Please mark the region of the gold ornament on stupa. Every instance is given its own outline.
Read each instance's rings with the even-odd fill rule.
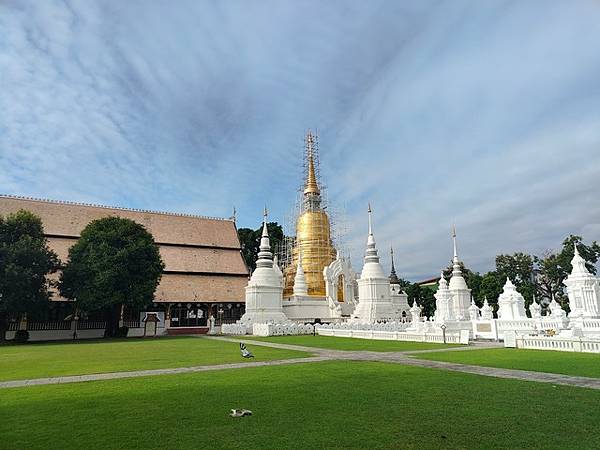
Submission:
[[[307,173],[304,187],[301,212],[296,223],[296,238],[292,251],[290,264],[286,268],[284,272],[285,285],[283,296],[288,297],[293,295],[293,287],[300,251],[302,254],[302,262],[309,296],[318,297],[325,297],[325,282],[323,276],[323,269],[334,261],[336,257],[336,252],[332,242],[329,218],[322,206],[321,192],[315,171],[315,151],[316,147],[315,136],[309,131],[306,136],[305,141],[307,168]]]

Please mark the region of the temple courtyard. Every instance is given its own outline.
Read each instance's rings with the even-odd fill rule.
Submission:
[[[242,359],[236,338],[186,337],[0,346],[0,448],[355,448],[599,448],[597,425],[600,415],[600,358],[595,355],[504,349],[493,343],[467,346],[365,340],[316,336],[292,336],[245,340],[256,358]],[[251,417],[231,418],[228,414],[231,408],[245,408],[254,411]]]

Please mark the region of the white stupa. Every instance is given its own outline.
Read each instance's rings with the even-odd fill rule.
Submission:
[[[283,323],[289,322],[282,309],[282,299],[283,287],[281,270],[274,264],[267,227],[267,212],[265,208],[262,234],[256,267],[246,288],[246,312],[239,321],[247,326],[258,323]]]
[[[567,277],[564,283],[566,285],[570,311],[569,319],[588,318],[600,318],[600,280],[588,271],[585,260],[581,257],[575,243],[574,250],[574,256],[571,262],[572,266],[571,274]]]
[[[456,235],[455,227],[454,226],[452,235],[453,239],[453,248],[454,252],[453,259],[453,269],[449,284],[449,290],[452,297],[452,303],[454,315],[454,319],[460,321],[469,320],[469,312],[468,312],[471,301],[471,291],[468,287],[462,275],[462,272],[460,268],[460,262],[457,254]]]
[[[524,298],[516,289],[516,288],[509,278],[507,278],[503,290],[498,299],[498,318],[503,320],[526,319],[527,317],[525,307],[525,302]]]
[[[449,290],[447,282],[442,271],[438,285],[438,289],[434,296],[436,300],[436,309],[434,315],[434,321],[437,323],[443,323],[454,320],[454,311],[452,299],[452,295]]]
[[[388,277],[386,276],[380,263],[375,241],[372,230],[372,212],[369,204],[368,213],[368,223],[369,227],[368,231],[367,248],[365,253],[363,269],[359,281],[357,279],[359,295],[359,302],[353,314],[351,320],[355,322],[372,323],[382,319],[388,319],[394,317],[394,311],[390,295],[390,282]]]
[[[293,293],[294,296],[308,296],[308,288],[302,264],[302,254],[300,249],[298,257],[298,261],[296,273],[294,280]]]

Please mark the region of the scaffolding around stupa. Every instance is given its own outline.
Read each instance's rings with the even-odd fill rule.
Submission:
[[[298,190],[293,208],[284,218],[284,239],[277,250],[279,263],[284,275],[284,298],[293,295],[293,284],[297,266],[299,253],[302,252],[302,263],[308,287],[308,295],[314,297],[325,297],[325,283],[323,277],[323,269],[339,256],[347,256],[348,252],[343,243],[346,227],[343,210],[336,210],[329,205],[326,187],[321,180],[318,136],[309,130],[306,134],[304,141],[304,155],[302,163],[303,184]]]

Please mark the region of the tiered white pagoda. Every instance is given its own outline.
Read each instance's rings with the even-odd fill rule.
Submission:
[[[369,204],[368,213],[368,231],[367,248],[365,253],[363,269],[360,278],[357,282],[359,294],[358,304],[355,309],[352,315],[351,321],[365,323],[373,323],[379,320],[389,319],[393,318],[395,314],[390,295],[391,290],[389,278],[386,276],[380,263],[372,228],[372,212]]]
[[[498,298],[498,319],[503,320],[511,320],[526,319],[527,317],[525,306],[525,299],[516,289],[516,288],[509,278],[507,278],[502,292]]]
[[[284,323],[289,321],[283,312],[282,304],[283,281],[281,272],[276,264],[274,264],[267,227],[267,212],[265,208],[263,226],[263,228],[256,267],[246,288],[246,311],[239,322],[251,330],[253,324],[260,323]]]
[[[469,309],[471,302],[471,291],[468,287],[463,277],[457,252],[456,237],[456,231],[453,227],[453,248],[454,252],[453,257],[453,269],[448,288],[451,295],[454,320],[461,321],[469,321]]]

